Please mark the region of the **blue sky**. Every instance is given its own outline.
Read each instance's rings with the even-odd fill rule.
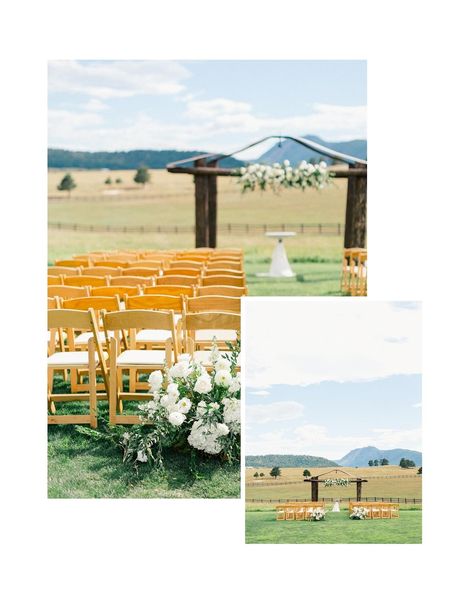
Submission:
[[[49,146],[70,149],[95,150],[114,150],[144,148],[167,148],[230,151],[256,139],[271,134],[317,135],[327,140],[347,140],[366,137],[366,61],[193,61],[172,62],[154,61],[53,61],[49,63]]]
[[[246,302],[246,454],[308,454],[338,459],[354,448],[371,445],[384,449],[400,447],[421,450],[421,311],[418,303],[388,303],[354,299],[330,301],[299,300],[297,310],[292,302],[252,301]]]

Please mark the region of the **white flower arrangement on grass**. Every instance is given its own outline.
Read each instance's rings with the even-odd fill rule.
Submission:
[[[325,519],[326,512],[324,508],[317,508],[313,509],[309,516],[310,521],[320,521]]]
[[[264,190],[270,188],[277,193],[281,188],[299,188],[303,190],[306,188],[311,188],[322,189],[328,185],[333,174],[328,171],[326,163],[323,161],[318,164],[309,163],[303,160],[298,166],[292,167],[289,161],[285,160],[282,164],[276,162],[272,165],[256,164],[252,164],[246,167],[241,167],[238,171],[239,176],[237,182],[242,186],[242,192],[253,191],[257,188]]]
[[[222,354],[214,344],[211,354],[212,368],[209,372],[201,364],[194,362],[188,354],[181,355],[173,366],[163,372],[154,370],[148,377],[152,399],[138,406],[142,423],[131,428],[121,435],[120,444],[124,452],[124,461],[133,463],[136,467],[141,463],[153,463],[162,465],[162,449],[171,447],[184,448],[194,453],[198,451],[230,461],[238,461],[240,457],[240,373],[236,372],[239,345]]]
[[[326,479],[324,482],[324,487],[330,487],[335,486],[348,487],[350,483],[349,479],[339,478],[335,479]]]
[[[368,515],[369,514],[369,510],[367,508],[363,507],[356,506],[352,508],[352,513],[350,514],[350,518],[356,520],[361,520],[365,519]]]

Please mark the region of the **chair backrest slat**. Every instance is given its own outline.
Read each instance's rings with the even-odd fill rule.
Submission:
[[[186,296],[185,301],[186,312],[192,313],[195,312],[228,312],[241,314],[241,300],[239,297],[223,296],[199,296],[190,298]]]

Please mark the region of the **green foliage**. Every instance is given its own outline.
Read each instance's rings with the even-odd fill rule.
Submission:
[[[279,476],[281,475],[281,469],[278,467],[273,467],[270,472],[270,476],[274,477],[275,479]]]
[[[71,174],[67,173],[62,179],[57,188],[60,191],[68,191],[69,195],[72,189],[76,188],[76,184]]]
[[[422,467],[420,466],[417,472],[417,473],[421,475],[422,473]]]
[[[122,183],[122,179],[119,177],[115,179],[115,183],[117,184],[121,184]]]
[[[303,476],[305,477],[309,477],[311,476],[311,472],[307,469],[306,468],[303,472]]]
[[[378,459],[375,459],[373,463],[373,466],[377,467],[378,465],[379,467],[379,463]]]
[[[322,457],[311,456],[307,455],[251,455],[246,457],[246,465],[257,468],[264,468],[273,466],[286,467],[306,468],[321,467],[335,467],[340,466],[334,462]]]
[[[112,180],[111,177],[108,177],[105,181],[104,183],[108,185],[112,184]]]
[[[389,465],[389,463],[388,459],[384,458],[380,460],[380,465],[383,466]]]
[[[374,462],[373,460],[369,460],[368,462],[368,466],[372,467],[374,466]]]
[[[409,459],[402,458],[400,461],[399,466],[402,468],[413,468],[416,466],[414,461],[413,461]]]
[[[254,478],[258,478],[259,477],[259,473],[257,472],[255,472],[253,476]]]
[[[138,184],[142,184],[144,186],[151,181],[151,176],[148,167],[142,166],[138,168],[136,173],[134,177],[134,181]]]
[[[262,471],[260,474],[260,477],[264,477],[264,473]]]

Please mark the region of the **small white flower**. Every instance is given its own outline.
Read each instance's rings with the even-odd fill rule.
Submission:
[[[177,406],[178,411],[184,414],[187,414],[191,408],[192,404],[190,400],[187,398],[183,398],[178,401]]]
[[[232,377],[229,371],[227,370],[220,370],[216,372],[215,379],[215,383],[220,386],[229,387],[231,383],[232,379]]]
[[[290,165],[290,161],[286,159],[283,162],[283,163],[285,167],[289,167]]]
[[[228,434],[229,433],[229,429],[227,425],[223,423],[219,423],[217,424],[216,425],[216,429],[219,435],[220,436],[224,436]]]
[[[175,426],[179,426],[183,423],[186,418],[184,414],[177,411],[173,411],[175,412],[170,413],[168,419],[171,424]]]
[[[137,460],[142,463],[147,462],[148,459],[147,456],[144,451],[140,450],[137,453]]]
[[[232,378],[231,383],[229,387],[229,393],[233,394],[239,391],[240,391],[241,386],[240,379],[240,373],[239,373],[235,376],[237,377]]]
[[[231,365],[231,361],[223,357],[221,357],[215,362],[214,366],[216,371],[223,370],[229,370]]]
[[[193,371],[189,364],[187,360],[182,360],[172,366],[169,371],[169,375],[173,378],[185,378]]]
[[[153,392],[158,391],[161,389],[163,381],[163,375],[161,371],[157,370],[158,371],[154,371],[149,375],[148,379],[148,383],[150,386],[150,390]]]
[[[215,402],[214,402],[210,404],[209,407],[214,410],[218,410],[219,408],[219,403]]]
[[[175,398],[179,397],[179,390],[178,385],[174,383],[170,383],[168,386],[166,391],[169,396]]]
[[[200,394],[205,394],[209,393],[212,389],[212,383],[210,378],[207,373],[199,376],[194,386],[194,391]]]
[[[128,442],[128,441],[130,438],[130,434],[127,432],[125,432],[122,437],[122,439],[124,443]]]

